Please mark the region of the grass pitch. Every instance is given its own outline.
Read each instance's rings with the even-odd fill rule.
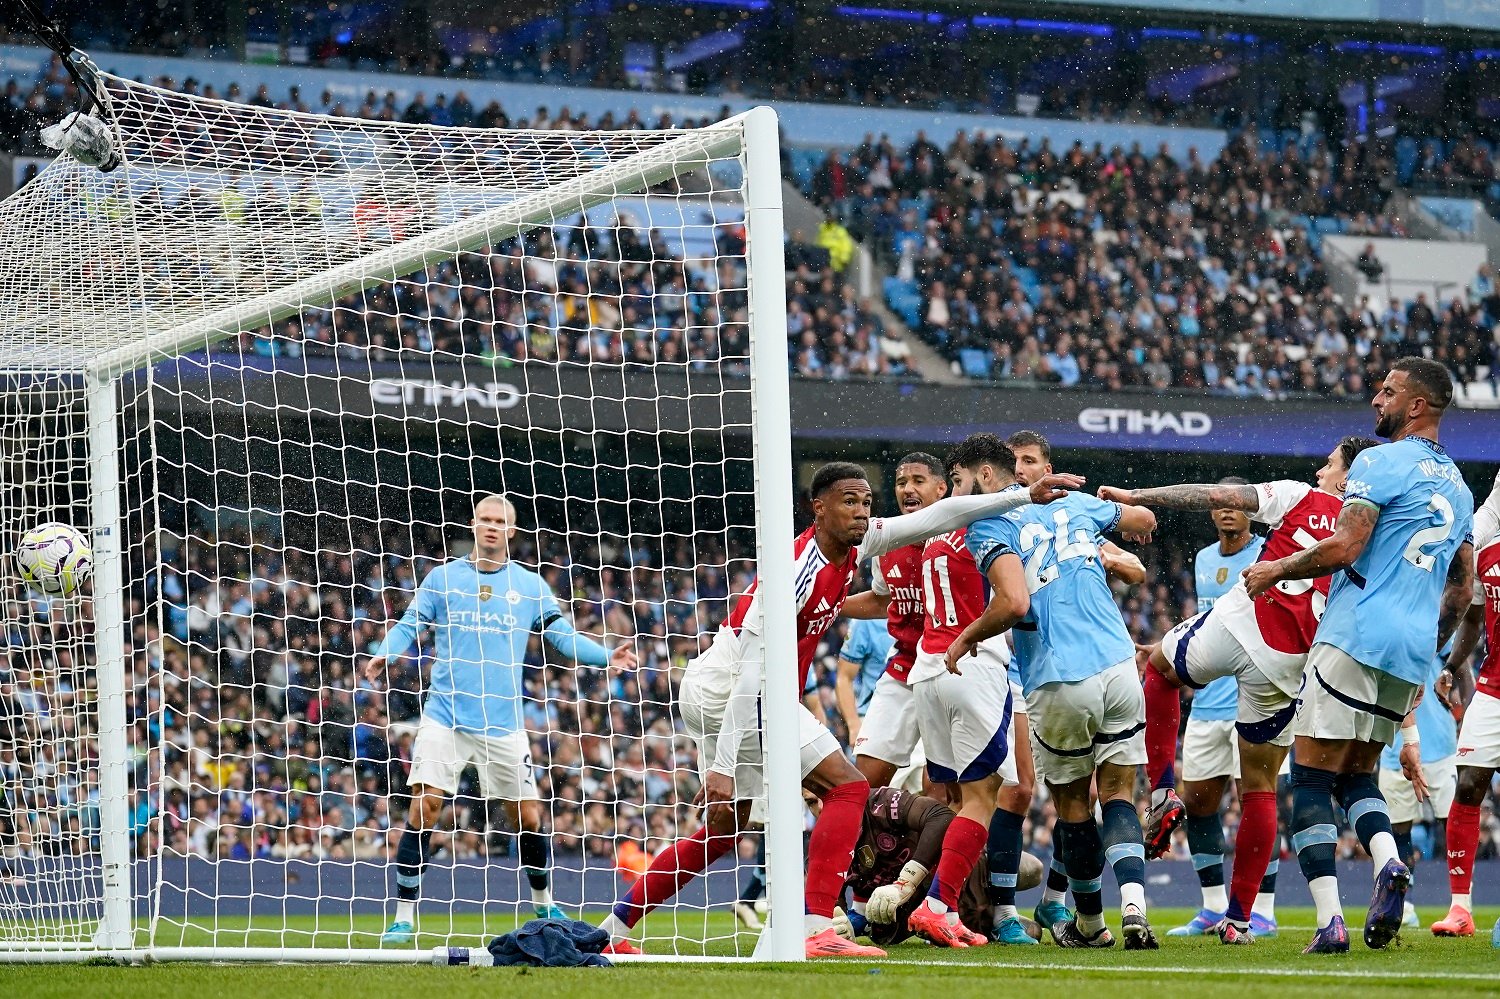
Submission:
[[[717,995],[742,999],[789,996],[856,995],[863,999],[905,999],[997,995],[997,990],[1020,989],[1075,999],[1075,988],[1113,990],[1118,996],[1148,998],[1165,990],[1199,999],[1281,999],[1288,996],[1356,996],[1365,999],[1405,996],[1493,996],[1500,992],[1500,950],[1491,949],[1488,937],[1500,909],[1483,909],[1475,915],[1481,934],[1473,939],[1438,940],[1425,931],[1408,932],[1384,951],[1368,951],[1356,936],[1349,956],[1301,956],[1313,922],[1310,910],[1283,910],[1281,937],[1244,948],[1223,948],[1215,938],[1165,939],[1157,952],[1061,950],[1049,943],[1026,949],[990,947],[966,951],[939,950],[914,940],[893,948],[887,961],[823,962],[807,965],[623,964],[614,969],[439,968],[426,965],[311,966],[160,964],[144,967],[51,966],[0,967],[0,996],[37,999],[233,996],[269,999],[367,999],[430,993],[449,999],[488,999],[520,990],[549,999],[615,994],[663,999],[697,999]],[[194,926],[166,936],[158,926],[157,943],[352,946],[374,945],[381,927],[365,920],[344,927],[295,919],[285,935],[262,924],[222,921],[215,933]],[[656,917],[646,926],[648,952],[669,953],[672,931],[704,941],[682,952],[720,958],[750,952],[753,935],[738,932],[727,912]],[[460,915],[440,924],[429,915],[416,947],[428,951],[451,929],[456,945],[480,945],[484,936],[510,928],[511,920]],[[1189,910],[1155,910],[1152,919],[1159,933],[1193,915]],[[1362,920],[1362,911],[1350,908],[1352,921]]]

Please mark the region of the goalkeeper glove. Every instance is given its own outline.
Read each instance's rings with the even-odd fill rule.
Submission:
[[[835,910],[832,926],[839,936],[852,942],[859,936],[865,935],[867,930],[867,921],[863,915],[855,911],[846,912],[840,908]]]
[[[898,912],[911,898],[928,875],[928,869],[914,861],[907,861],[894,883],[876,888],[872,893],[866,907],[866,916],[871,923],[890,924],[896,922]]]

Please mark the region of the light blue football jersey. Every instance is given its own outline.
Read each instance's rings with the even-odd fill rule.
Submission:
[[[1453,556],[1465,541],[1472,541],[1473,499],[1456,466],[1440,446],[1423,438],[1413,437],[1364,450],[1355,460],[1349,474],[1344,504],[1361,503],[1376,507],[1381,513],[1366,547],[1350,569],[1335,575],[1315,641],[1332,644],[1359,662],[1418,685],[1425,682],[1434,655],[1441,596]]]
[[[1020,556],[1031,601],[1027,614],[1012,630],[1016,662],[1025,694],[1046,683],[1079,681],[1098,674],[1119,663],[1133,658],[1134,646],[1109,587],[1099,555],[1098,535],[1118,525],[1121,507],[1077,491],[1044,506],[1029,505],[970,525],[965,539],[982,573],[986,573],[995,559],[1008,552]]]
[[[1442,669],[1452,641],[1444,651],[1432,660],[1422,700],[1415,711],[1420,744],[1421,762],[1428,764],[1455,756],[1457,749],[1458,726],[1452,714],[1440,704],[1435,692],[1434,683]],[[1401,772],[1399,753],[1402,743],[1398,738],[1395,743],[1383,751],[1380,761],[1381,768]]]
[[[851,623],[848,636],[840,651],[840,658],[856,664],[860,667],[854,684],[858,714],[863,718],[871,700],[876,684],[885,671],[888,659],[895,642],[888,633],[885,620],[854,619]]]
[[[603,665],[608,655],[601,646],[577,634],[561,615],[553,593],[539,574],[512,561],[490,572],[481,572],[469,557],[443,562],[427,574],[399,622],[391,628],[375,654],[388,659],[405,654],[417,640],[423,626],[432,629],[435,656],[422,713],[448,728],[496,738],[522,730],[521,712],[522,676],[530,635],[541,630],[560,652],[592,665]]]
[[[1235,585],[1243,571],[1256,561],[1264,545],[1264,537],[1252,533],[1250,542],[1240,551],[1228,557],[1221,554],[1218,541],[1202,550],[1195,557],[1195,588],[1198,611],[1202,612],[1211,610],[1215,602]],[[1190,717],[1204,721],[1234,721],[1237,716],[1237,679],[1233,675],[1217,678],[1193,695]]]

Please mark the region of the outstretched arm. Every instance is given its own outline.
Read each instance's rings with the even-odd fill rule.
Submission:
[[[891,598],[888,592],[883,595],[871,590],[867,590],[847,598],[842,607],[842,613],[847,617],[853,619],[868,619],[883,620],[887,618]]]
[[[1187,511],[1206,511],[1216,509],[1231,509],[1251,513],[1258,511],[1260,504],[1259,491],[1252,485],[1181,484],[1172,486],[1135,490],[1130,490],[1109,486],[1101,487],[1098,493],[1099,498],[1120,503],[1127,506],[1144,506]]]
[[[598,668],[613,667],[628,669],[635,665],[635,654],[628,644],[622,644],[612,654],[603,645],[576,631],[573,625],[559,613],[553,611],[543,623],[543,637],[558,653],[580,665]]]
[[[1243,572],[1249,596],[1254,599],[1282,580],[1316,578],[1349,568],[1361,555],[1380,516],[1380,508],[1362,500],[1347,500],[1341,511],[1334,534],[1313,546],[1279,560],[1256,563]]]
[[[1079,488],[1086,481],[1081,477],[1069,474],[1053,474],[1041,478],[1028,489],[1009,489],[996,493],[942,498],[920,511],[875,521],[860,546],[861,558],[872,558],[908,544],[959,529],[979,520],[998,515],[1031,503],[1045,503],[1062,496],[1068,490]]]

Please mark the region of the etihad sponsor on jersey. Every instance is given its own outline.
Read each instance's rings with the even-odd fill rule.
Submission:
[[[1118,408],[1091,407],[1081,410],[1077,419],[1079,428],[1087,432],[1097,434],[1159,435],[1168,432],[1185,437],[1204,437],[1212,431],[1213,423],[1208,414],[1198,411],[1186,411],[1180,412]]]

